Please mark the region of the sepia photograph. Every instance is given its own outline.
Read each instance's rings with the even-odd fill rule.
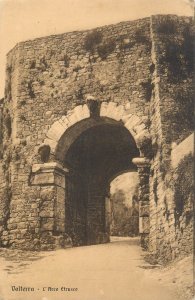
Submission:
[[[194,89],[194,0],[0,0],[0,205],[0,300],[195,300],[194,286]]]

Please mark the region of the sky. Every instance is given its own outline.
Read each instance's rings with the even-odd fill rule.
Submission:
[[[193,0],[0,0],[0,98],[3,98],[4,92],[6,53],[15,46],[18,42],[43,36],[62,33],[70,31],[88,29],[104,25],[117,23],[122,21],[133,20],[149,16],[153,14],[166,14],[189,15],[193,15]]]

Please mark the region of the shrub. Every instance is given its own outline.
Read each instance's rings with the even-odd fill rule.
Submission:
[[[183,39],[179,40],[172,40],[169,36],[165,36],[161,39],[163,44],[161,51],[162,54],[160,58],[159,62],[161,66],[161,70],[164,72],[166,69],[168,81],[173,82],[173,83],[187,78],[193,74],[193,34],[189,27],[185,26],[183,33]]]
[[[153,92],[154,85],[151,80],[150,78],[148,81],[144,82],[141,83],[142,87],[144,90],[145,98],[146,102],[150,101],[152,94],[152,90]]]
[[[183,31],[183,37],[184,39],[182,47],[182,52],[184,53],[184,57],[186,64],[187,71],[191,73],[192,71],[193,73],[194,59],[194,50],[193,52],[194,46],[194,35],[190,28],[186,26]]]
[[[98,54],[102,59],[106,59],[109,54],[111,54],[114,50],[116,46],[116,43],[112,40],[110,40],[105,43],[99,46],[98,46],[97,50]]]
[[[180,126],[185,123],[188,129],[188,130],[193,131],[194,127],[194,114],[193,110],[194,104],[193,91],[193,87],[189,87],[189,85],[186,89],[179,87],[176,91],[174,95],[174,98],[177,105],[177,120],[179,119],[181,123],[181,119],[182,120],[182,124],[180,124]]]
[[[175,34],[177,30],[176,26],[174,21],[170,19],[165,19],[167,20],[161,20],[157,26],[156,31],[158,32],[156,33],[165,34]]]
[[[135,32],[134,37],[135,41],[138,43],[144,43],[142,44],[147,43],[149,42],[148,38],[144,35],[142,30],[139,29]]]
[[[192,154],[188,154],[190,155],[185,156],[181,162],[179,164],[176,170],[175,171],[176,179],[174,183],[174,188],[175,192],[174,196],[175,206],[175,213],[176,225],[178,222],[179,218],[182,214],[184,210],[185,205],[187,204],[188,200],[192,201],[192,197],[194,189],[193,174],[193,164],[194,162]]]
[[[164,53],[161,57],[160,59],[160,63],[165,69],[167,66],[168,72],[168,79],[171,83],[172,82],[178,79],[181,73],[181,68],[180,53],[181,49],[177,42],[166,39],[168,40],[164,40]]]
[[[84,42],[84,46],[85,50],[86,50],[93,53],[95,49],[96,46],[100,43],[101,43],[102,39],[102,35],[100,31],[95,30],[90,33],[88,33],[86,37]]]

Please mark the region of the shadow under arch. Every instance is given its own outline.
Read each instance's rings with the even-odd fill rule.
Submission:
[[[102,102],[99,111],[98,115],[91,114],[90,108],[86,104],[75,107],[73,111],[69,112],[67,116],[62,117],[52,125],[47,134],[44,144],[50,147],[52,158],[59,163],[58,165],[46,162],[39,167],[36,166],[34,176],[36,185],[36,173],[42,180],[41,172],[47,172],[47,177],[50,171],[53,175],[52,180],[48,183],[61,187],[60,196],[56,195],[59,207],[55,208],[56,213],[55,220],[55,232],[68,234],[71,238],[74,246],[103,243],[109,241],[109,234],[107,231],[105,211],[105,201],[109,179],[117,174],[126,170],[136,170],[136,166],[133,164],[132,160],[138,157],[144,158],[145,146],[147,150],[150,140],[150,136],[147,128],[140,118],[132,114],[124,106],[111,102],[108,103]],[[61,212],[64,206],[64,213]]]
[[[126,170],[127,168],[131,170],[136,170],[136,166],[132,163],[132,159],[139,156],[140,154],[133,137],[120,121],[116,121],[108,118],[103,117],[96,120],[92,119],[88,119],[81,121],[70,128],[63,134],[56,148],[56,158],[70,171],[66,176],[66,222],[65,227],[68,234],[72,239],[74,245],[85,245],[101,243],[109,241],[109,230],[106,220],[106,200],[108,183],[110,178],[118,173]]]

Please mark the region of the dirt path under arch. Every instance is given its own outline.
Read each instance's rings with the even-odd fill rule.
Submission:
[[[177,286],[182,283],[174,278],[174,270],[166,272],[145,262],[143,258],[145,254],[141,249],[137,238],[116,238],[109,244],[97,245],[73,248],[48,252],[36,253],[2,249],[0,251],[0,263],[1,267],[0,280],[0,300],[62,300],[66,299],[81,300],[168,300],[172,300],[185,299]],[[34,288],[34,291],[12,291],[12,286],[18,287],[20,286]],[[192,270],[187,269],[188,275],[182,280],[188,280],[190,284]],[[79,290],[69,291],[64,289],[67,288],[74,288]],[[50,292],[49,288],[54,288]]]

